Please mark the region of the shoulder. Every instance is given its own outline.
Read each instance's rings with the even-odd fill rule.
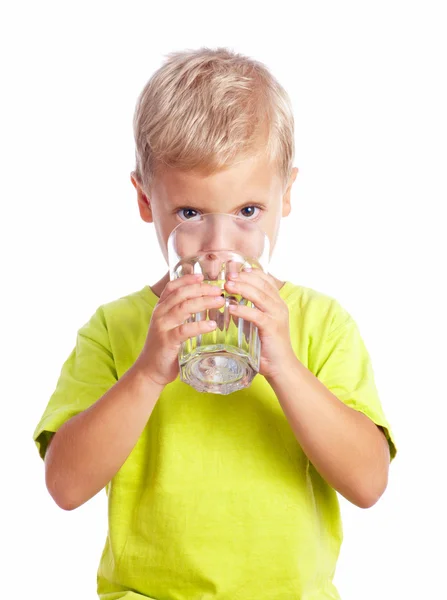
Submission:
[[[95,313],[80,333],[107,348],[113,358],[118,378],[134,363],[144,344],[156,298],[145,285],[143,289],[120,297],[102,304],[98,307]]]
[[[141,289],[102,304],[100,308],[106,315],[112,315],[116,313],[120,314],[131,311],[144,311],[153,310],[154,304],[153,294],[149,290],[148,286],[145,286]]]
[[[154,307],[154,302],[147,285],[139,290],[106,302],[98,306],[88,321],[80,329],[80,333],[88,334],[90,332],[101,332],[113,336],[123,331],[129,333],[135,329],[139,330],[142,324],[148,324]]]
[[[287,282],[288,287],[285,300],[289,307],[290,314],[303,325],[307,326],[311,329],[316,329],[328,335],[332,333],[337,329],[353,321],[352,316],[341,302],[333,296],[319,290],[305,286]]]

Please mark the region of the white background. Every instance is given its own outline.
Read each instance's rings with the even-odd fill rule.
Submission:
[[[103,492],[73,513],[60,510],[45,490],[43,465],[31,437],[55,385],[60,369],[74,344],[77,330],[101,304],[155,282],[165,271],[152,226],[141,222],[129,173],[134,167],[132,119],[137,96],[166,53],[187,48],[226,46],[265,62],[289,92],[294,106],[296,125],[296,165],[301,170],[292,192],[293,212],[284,222],[271,273],[336,297],[355,317],[371,355],[382,402],[396,436],[400,453],[391,467],[388,490],[376,506],[363,511],[342,500],[345,537],[335,581],[344,600],[447,598],[444,573],[446,525],[443,495],[446,380],[445,228],[447,143],[446,24],[443,2],[275,2],[261,9],[261,2],[98,2],[15,2],[2,9],[0,38],[2,62],[1,127],[1,280],[2,447],[1,544],[3,551],[2,597],[43,597],[48,600],[95,599],[96,571],[106,535],[106,498]]]

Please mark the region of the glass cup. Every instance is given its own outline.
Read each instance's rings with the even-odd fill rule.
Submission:
[[[210,332],[189,339],[182,343],[179,354],[180,379],[199,391],[220,394],[228,394],[249,386],[259,369],[260,357],[260,342],[257,326],[229,313],[230,304],[242,304],[255,308],[253,303],[236,294],[230,294],[224,288],[228,273],[241,271],[247,268],[260,269],[267,273],[270,251],[269,238],[256,223],[247,218],[221,213],[206,213],[183,222],[172,231],[168,239],[168,259],[171,280],[190,274],[203,273],[205,282],[220,287],[225,303],[222,308],[205,310],[191,315],[186,322],[196,322],[200,320],[215,320],[218,326]]]

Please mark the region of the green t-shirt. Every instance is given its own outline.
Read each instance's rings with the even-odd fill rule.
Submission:
[[[104,600],[152,598],[159,600],[323,600],[340,598],[332,582],[342,539],[342,530],[337,493],[320,477],[300,447],[274,393],[264,377],[257,375],[249,388],[225,396],[200,393],[177,379],[164,389],[134,449],[106,489],[108,496],[108,534],[98,570],[98,596]],[[147,285],[142,290],[100,306],[88,322],[79,329],[75,347],[63,365],[57,385],[33,436],[43,458],[51,435],[71,417],[93,404],[132,366],[144,344],[152,311],[159,299]],[[379,399],[370,358],[353,317],[334,299],[313,289],[286,282],[279,292],[289,308],[292,346],[299,360],[321,380],[342,402],[360,411],[384,428],[393,458],[397,450]]]

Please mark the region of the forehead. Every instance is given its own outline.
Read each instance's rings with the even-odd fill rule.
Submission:
[[[222,208],[249,201],[258,202],[267,204],[281,195],[281,181],[276,165],[272,164],[263,156],[255,156],[242,160],[236,164],[213,173],[208,173],[198,170],[187,171],[170,167],[165,167],[157,173],[153,183],[153,199],[158,199],[173,206],[186,204],[196,206],[213,208],[217,203]]]

